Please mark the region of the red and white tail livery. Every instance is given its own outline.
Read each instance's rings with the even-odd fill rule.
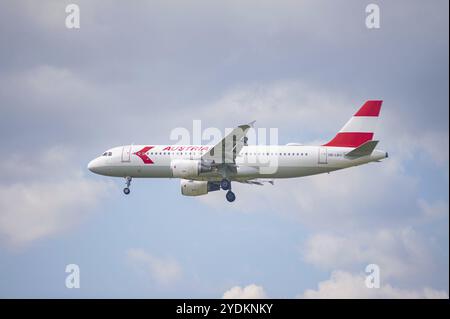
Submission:
[[[357,111],[331,141],[323,145],[303,145],[292,143],[285,145],[247,145],[247,133],[253,123],[239,126],[215,145],[128,145],[116,147],[108,150],[88,164],[88,170],[101,175],[126,178],[124,193],[129,195],[131,178],[180,178],[181,194],[188,196],[200,196],[213,191],[226,190],[226,200],[233,202],[236,197],[231,188],[233,182],[262,185],[266,182],[273,184],[273,180],[279,178],[292,178],[325,173],[381,160],[389,157],[387,152],[376,149],[378,141],[373,139],[382,104],[382,100],[369,100]]]
[[[378,100],[369,100],[356,112],[332,140],[323,146],[338,147],[357,147],[368,141],[372,140],[375,132],[381,108],[382,101]]]

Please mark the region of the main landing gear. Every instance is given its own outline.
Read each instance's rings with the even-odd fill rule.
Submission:
[[[126,195],[130,194],[130,187],[129,189],[132,179],[131,177],[127,176],[126,178],[125,176],[126,182],[126,186],[123,190],[124,194]]]
[[[226,193],[226,197],[227,201],[232,202],[236,199],[236,197],[234,193],[230,190]]]
[[[225,178],[221,180],[220,185],[223,190],[227,190],[231,189],[231,183],[227,178],[226,180]]]
[[[233,202],[236,198],[235,194],[231,191],[231,182],[227,179],[225,178],[221,180],[220,185],[223,190],[227,190],[226,197],[227,201],[229,202]]]

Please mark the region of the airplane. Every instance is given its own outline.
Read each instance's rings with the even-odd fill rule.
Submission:
[[[267,183],[273,184],[273,179],[284,178],[293,178],[325,173],[374,162],[379,162],[388,157],[388,152],[376,149],[378,141],[373,139],[382,104],[382,100],[368,100],[330,141],[322,145],[311,146],[294,143],[283,145],[247,145],[247,134],[254,122],[236,127],[219,142],[215,145],[125,145],[109,149],[100,156],[89,162],[88,169],[94,173],[107,176],[125,178],[126,186],[123,190],[124,194],[130,194],[130,185],[133,178],[180,178],[181,195],[196,196],[205,195],[213,191],[225,190],[227,202],[233,202],[237,197],[232,191],[232,182],[260,185]]]

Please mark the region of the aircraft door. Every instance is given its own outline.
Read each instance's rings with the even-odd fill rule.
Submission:
[[[124,162],[130,162],[131,158],[131,150],[132,146],[130,145],[126,146],[123,146],[121,159],[123,163]]]
[[[327,164],[327,148],[325,147],[319,147],[318,162],[318,164]]]

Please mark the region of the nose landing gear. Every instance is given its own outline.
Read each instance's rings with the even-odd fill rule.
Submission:
[[[130,194],[130,187],[129,189],[132,179],[131,177],[127,176],[126,178],[125,176],[126,182],[126,186],[123,190],[124,194],[126,195]]]

